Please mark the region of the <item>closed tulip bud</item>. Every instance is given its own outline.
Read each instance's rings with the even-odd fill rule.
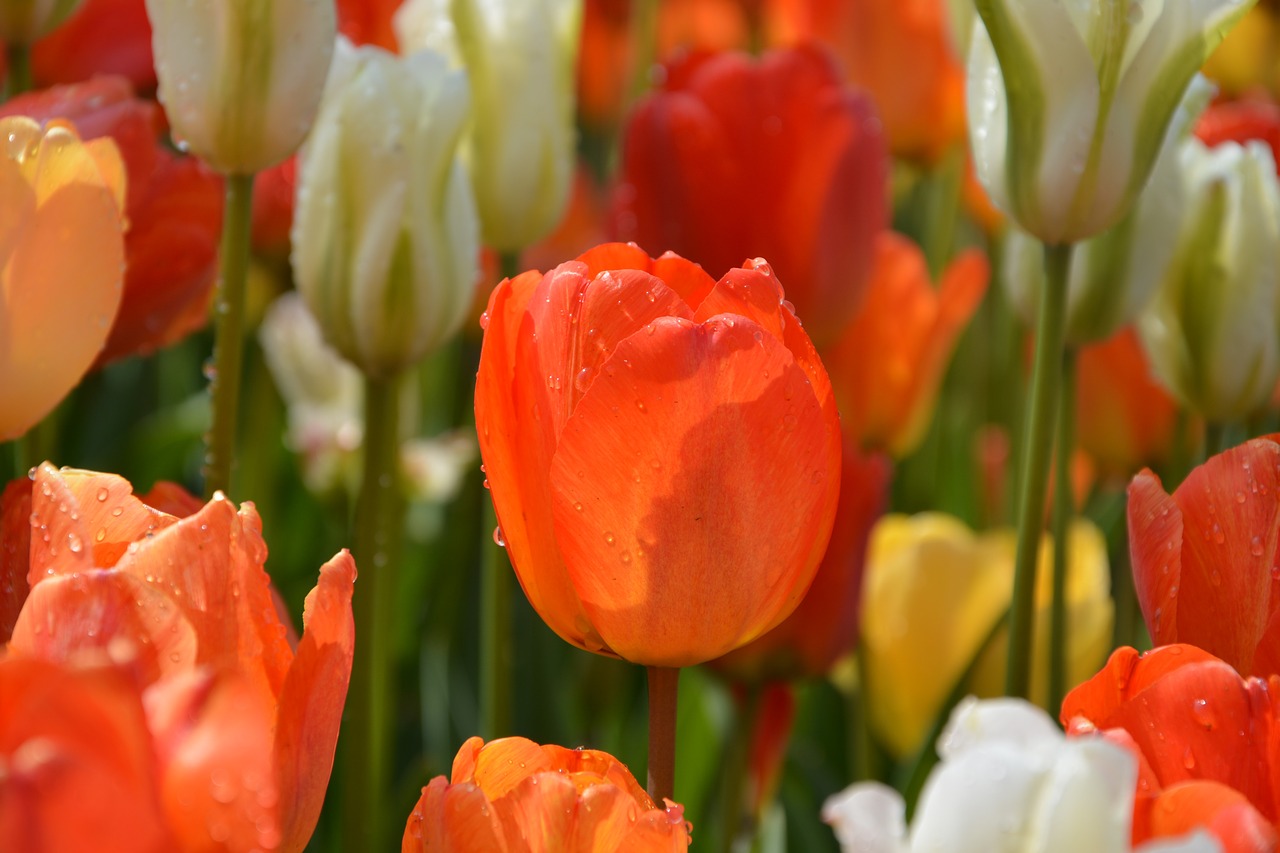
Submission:
[[[1252,141],[1243,146],[1232,141],[1210,149],[1195,139],[1184,142],[1179,155],[1186,200],[1176,256],[1149,310],[1139,321],[1139,329],[1156,377],[1178,397],[1210,421],[1225,422],[1241,418],[1267,403],[1280,375],[1280,189],[1273,157],[1266,143]]]
[[[976,24],[970,52],[968,106],[972,147],[979,177],[996,203],[1023,228],[1049,245],[1076,242],[1106,230],[1123,218],[1146,183],[1182,95],[1196,71],[1254,0],[1205,0],[1162,4],[1151,0],[1093,0],[1068,4],[1050,0],[977,0],[982,26]]]
[[[575,147],[574,119],[576,54],[582,13],[580,0],[528,0],[506,3],[452,0],[452,16],[475,98],[474,123],[466,148],[486,245],[500,251],[515,251],[528,246],[554,229],[566,206],[573,174]]]
[[[153,30],[153,48],[160,98],[178,141],[222,173],[253,173],[280,162],[295,151],[311,128],[325,83],[336,33],[335,5],[327,0],[220,0],[216,2],[190,2],[186,0],[147,0],[147,10]]]
[[[9,44],[28,45],[55,28],[79,6],[81,0],[0,0],[0,43]]]
[[[400,59],[378,48],[355,48],[341,38],[314,132],[300,155],[297,204],[292,232],[294,270],[299,287],[332,346],[369,375],[386,375],[411,365],[457,330],[471,303],[479,249],[475,205],[457,151],[467,118],[469,99],[466,76],[437,54],[425,51]]]

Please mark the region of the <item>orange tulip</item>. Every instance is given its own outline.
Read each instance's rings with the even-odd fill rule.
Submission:
[[[465,743],[454,760],[451,777],[438,776],[425,788],[407,822],[402,844],[403,853],[438,851],[449,853],[519,853],[523,851],[565,851],[569,853],[616,853],[650,851],[682,851],[688,848],[690,831],[681,806],[667,799],[662,809],[644,792],[624,765],[605,752],[536,744],[523,738],[506,738],[485,743],[475,736]]]
[[[0,441],[16,438],[47,414],[74,387],[100,353],[120,303],[124,260],[123,224],[124,170],[117,147],[109,140],[82,141],[67,123],[55,123],[45,128],[29,118],[0,118],[0,139],[8,140],[0,157],[0,361]]]
[[[741,54],[700,55],[669,68],[665,86],[636,105],[625,130],[621,184],[617,193],[616,234],[654,252],[671,250],[712,270],[728,269],[751,257],[766,256],[788,286],[788,295],[811,336],[820,345],[834,338],[847,323],[860,302],[872,266],[874,241],[887,219],[887,157],[880,122],[868,97],[842,85],[831,58],[814,47],[773,51],[756,60]]]
[[[1152,837],[1175,836],[1200,827],[1216,835],[1226,851],[1275,850],[1279,838],[1276,833],[1279,730],[1275,702],[1280,683],[1273,677],[1269,685],[1255,678],[1243,679],[1229,664],[1194,646],[1172,644],[1141,655],[1128,646],[1115,651],[1102,671],[1070,692],[1064,701],[1060,717],[1072,735],[1090,736],[1099,733],[1136,754],[1139,769],[1134,810],[1133,837],[1135,845]]]
[[[263,566],[266,556],[259,517],[250,503],[238,510],[220,496],[182,520],[151,508],[132,495],[129,483],[112,475],[56,469],[46,464],[37,470],[28,508],[5,501],[6,513],[27,511],[32,539],[25,573],[31,589],[13,630],[6,661],[38,660],[74,669],[109,661],[128,669],[146,713],[146,732],[157,760],[155,776],[162,822],[175,842],[161,849],[206,850],[212,838],[232,849],[302,850],[314,829],[328,781],[351,666],[354,632],[350,602],[356,566],[344,551],[322,567],[318,585],[307,598],[302,638],[295,651],[277,612]],[[46,828],[36,822],[56,812],[36,809],[0,821],[0,849],[29,849],[9,841]],[[95,839],[101,828],[75,819],[81,812],[58,812],[64,831]],[[2,733],[17,754],[34,748],[20,729]],[[51,727],[76,727],[75,702],[68,700],[64,718],[50,718]],[[96,747],[100,761],[108,761],[116,740],[104,738]],[[21,693],[16,708],[35,714]],[[65,677],[50,669],[41,678],[56,681]]]
[[[501,283],[490,298],[476,389],[476,422],[497,516],[517,575],[532,605],[557,635],[582,648],[650,666],[680,667],[709,660],[751,641],[780,623],[802,599],[827,545],[839,491],[840,432],[829,380],[770,267],[760,259],[715,281],[698,266],[670,253],[654,261],[636,247],[608,243],[544,275],[531,271]]]
[[[889,460],[881,454],[862,455],[853,442],[845,439],[839,501],[830,541],[812,584],[796,610],[776,628],[751,643],[714,662],[715,667],[740,680],[756,682],[807,677],[823,678],[838,660],[852,650],[857,639],[866,550],[873,525],[886,509],[892,470]]]
[[[1135,587],[1149,631],[1155,644],[1191,643],[1223,659],[1240,672],[1264,677],[1280,673],[1280,502],[1280,434],[1253,440],[1213,457],[1191,472],[1171,496],[1165,492],[1157,476],[1147,469],[1135,476],[1128,489],[1128,526]]]
[[[177,341],[205,325],[214,282],[223,203],[221,179],[194,157],[175,155],[158,140],[163,117],[154,103],[135,98],[127,81],[119,77],[98,77],[88,82],[29,93],[0,105],[0,115],[28,115],[42,122],[61,117],[73,121],[84,139],[111,138],[119,147],[128,179],[125,244],[126,266],[123,295],[105,347],[96,359],[98,365],[137,353],[144,354]]]
[[[965,129],[964,69],[952,45],[944,0],[765,0],[766,25],[772,43],[791,43],[808,39],[823,41],[833,48],[843,64],[847,80],[871,93],[886,125],[891,148],[896,155],[931,162],[963,140]]]
[[[865,302],[831,347],[822,350],[848,428],[865,448],[884,449],[899,457],[910,453],[924,436],[954,343],[981,301],[990,271],[984,256],[976,250],[966,251],[946,269],[939,289],[932,286],[922,252],[906,238],[885,231],[876,242],[875,261]]]
[[[1177,431],[1178,404],[1153,377],[1144,352],[1132,327],[1127,327],[1106,341],[1081,347],[1077,363],[1077,425],[1079,446],[1097,463],[1100,476],[1127,479],[1142,467],[1167,460],[1174,449]]]

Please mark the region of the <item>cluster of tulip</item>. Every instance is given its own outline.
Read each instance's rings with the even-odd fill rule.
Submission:
[[[1250,0],[355,0],[0,0],[0,471],[12,479],[0,495],[0,851],[119,851],[484,850],[684,850],[692,842],[727,849],[1268,851],[1280,849],[1280,233],[1279,14]],[[631,775],[647,746],[647,787]]]

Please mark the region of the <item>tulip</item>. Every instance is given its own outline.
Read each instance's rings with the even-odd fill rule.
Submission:
[[[964,138],[964,72],[951,39],[944,0],[899,0],[895,2],[841,2],[837,0],[772,0],[766,4],[765,16],[772,43],[794,43],[813,38],[827,43],[835,50],[849,82],[871,94],[885,125],[891,150],[897,156],[933,163]]]
[[[476,421],[498,521],[517,575],[533,607],[556,633],[576,646],[653,667],[683,667],[718,657],[774,628],[796,607],[813,578],[827,544],[839,492],[840,433],[830,382],[768,263],[757,259],[715,281],[696,265],[670,253],[653,261],[637,247],[610,243],[542,275],[531,272],[501,283],[490,298],[476,389]]]
[[[47,414],[74,387],[100,353],[121,300],[124,266],[123,215],[125,175],[118,148],[108,139],[82,142],[73,127],[58,121],[45,128],[29,118],[0,118],[0,139],[8,140],[0,160],[0,198],[4,198],[4,211],[0,218],[0,440],[16,439]]]
[[[157,84],[152,51],[152,29],[146,13],[145,0],[83,0],[76,12],[55,30],[34,44],[31,55],[33,78],[41,85],[48,86],[86,81],[97,75],[118,75],[126,77],[138,92],[153,92]]]
[[[0,4],[0,44],[29,45],[41,36],[55,28],[76,9],[81,0],[3,0]]]
[[[871,728],[894,755],[903,756],[915,751],[948,695],[972,661],[981,654],[970,685],[979,695],[1001,696],[1007,630],[1003,629],[983,645],[1008,607],[1014,559],[1014,533],[1006,529],[978,536],[958,521],[940,513],[914,516],[888,515],[880,521],[871,536],[863,603],[862,639]],[[1068,623],[1068,672],[1073,684],[1094,672],[1109,648],[1113,609],[1108,593],[1109,575],[1102,533],[1083,520],[1073,527],[1067,581]],[[1034,641],[1032,695],[1045,696],[1048,637],[1047,615],[1051,598],[1052,545],[1046,536],[1041,544],[1035,603],[1040,615]]]
[[[1280,254],[1280,183],[1270,149],[1263,142],[1225,143],[1211,149],[1194,138],[1184,143],[1179,154],[1186,200],[1182,224],[1176,238],[1178,253],[1153,303],[1138,323],[1143,343],[1159,380],[1179,398],[1211,422],[1226,422],[1244,417],[1267,402],[1280,376],[1280,272],[1275,261]]]
[[[1157,475],[1146,469],[1130,483],[1128,510],[1130,550],[1138,599],[1154,643],[1191,643],[1225,660],[1239,672],[1263,677],[1280,672],[1280,599],[1272,593],[1280,562],[1276,532],[1280,522],[1279,493],[1280,435],[1253,440],[1213,457],[1191,472],[1171,496],[1165,492]]]
[[[1280,104],[1264,99],[1252,99],[1236,102],[1221,103],[1210,106],[1200,117],[1195,129],[1196,136],[1210,148],[1229,141],[1244,144],[1253,139],[1264,141],[1272,151],[1273,159],[1280,160]]]
[[[223,204],[221,179],[195,158],[173,155],[158,139],[162,118],[154,104],[134,97],[126,80],[119,77],[98,77],[86,83],[57,87],[20,96],[0,106],[0,115],[24,114],[45,122],[61,116],[75,123],[83,139],[110,138],[119,147],[128,177],[125,246],[126,269],[121,303],[105,347],[95,360],[98,366],[134,354],[146,354],[182,339],[205,325],[215,274]]]
[[[294,269],[298,286],[333,347],[368,374],[389,375],[419,360],[457,330],[470,304],[477,271],[478,239],[475,207],[457,151],[469,106],[466,78],[435,53],[422,52],[401,59],[374,47],[355,48],[341,38],[315,131],[299,157],[297,206],[292,231]]]
[[[1077,434],[1080,448],[1096,463],[1102,477],[1126,481],[1141,467],[1167,461],[1174,452],[1177,438],[1178,405],[1154,378],[1135,330],[1128,327],[1106,341],[1080,348],[1077,364]]]
[[[75,668],[108,660],[130,669],[140,694],[157,763],[159,805],[177,843],[164,849],[206,849],[212,835],[234,849],[302,850],[314,829],[327,784],[352,660],[353,634],[350,602],[356,566],[344,551],[322,567],[318,584],[306,600],[303,635],[295,651],[277,612],[263,565],[266,555],[259,517],[250,503],[237,510],[219,496],[188,518],[179,519],[149,507],[131,494],[130,484],[116,476],[66,469],[61,472],[46,464],[36,470],[27,515],[32,533],[26,575],[31,588],[8,645],[8,659],[44,661]],[[0,821],[0,832],[45,831],[38,822],[56,816],[37,810],[23,813],[18,823]],[[77,820],[81,811],[56,813],[86,838],[102,829]],[[113,740],[104,740],[90,749],[108,759]],[[0,836],[3,849],[26,849]],[[6,503],[7,512],[26,509]]]
[[[837,661],[852,650],[857,640],[867,545],[874,524],[886,508],[892,468],[887,458],[879,454],[862,455],[852,442],[845,439],[840,492],[831,538],[811,587],[794,612],[775,629],[715,662],[715,666],[735,679],[760,683],[768,680],[825,677]]]
[[[402,845],[403,853],[440,850],[456,853],[533,850],[678,851],[688,848],[690,828],[683,816],[683,806],[666,799],[660,808],[640,787],[626,767],[604,751],[538,745],[523,738],[507,738],[485,742],[474,736],[464,744],[453,761],[451,777],[437,776],[425,787],[407,822]]]
[[[1034,851],[1113,853],[1130,850],[1130,828],[1137,764],[1125,750],[1102,739],[1066,739],[1042,710],[1018,698],[980,701],[970,698],[957,707],[937,747],[942,760],[924,785],[909,832],[905,820],[905,805],[899,793],[880,783],[859,783],[825,802],[823,819],[832,824],[843,850],[852,853],[924,853],[930,851],[1030,853]],[[1210,853],[1218,848],[1202,833],[1160,850]]]
[[[309,0],[227,0],[215,3],[190,3],[183,0],[147,0],[147,10],[153,30],[153,47],[160,98],[177,141],[222,173],[251,174],[280,162],[295,151],[309,131],[318,109],[336,33],[334,3]]]
[[[970,51],[967,100],[971,141],[979,177],[999,207],[1027,231],[1046,244],[1062,245],[1097,235],[1121,220],[1146,184],[1184,90],[1200,66],[1253,0],[1207,0],[1196,4],[1108,0],[1065,5],[1052,0],[978,0],[982,26],[975,25]]]
[[[756,61],[740,54],[703,55],[669,70],[665,87],[637,104],[625,130],[621,186],[618,192],[617,233],[653,252],[671,250],[713,270],[727,269],[757,255],[767,256],[789,288],[788,295],[816,343],[829,343],[846,327],[861,300],[874,260],[874,239],[887,223],[887,156],[881,125],[869,98],[843,86],[837,70],[827,55],[813,47],[773,51]]]
[[[1203,71],[1222,91],[1227,98],[1234,98],[1260,88],[1275,91],[1277,80],[1277,70],[1275,46],[1277,35],[1277,19],[1275,10],[1270,3],[1260,3],[1251,9],[1225,39],[1222,48],[1214,53],[1205,64]]]
[[[1274,825],[1277,816],[1276,745],[1275,693],[1280,682],[1243,678],[1227,663],[1192,645],[1169,645],[1142,655],[1130,647],[1116,650],[1101,672],[1066,695],[1060,718],[1077,739],[1098,740],[1097,734],[1130,750],[1139,759],[1133,817],[1134,841],[1161,837],[1201,826],[1217,836],[1226,851],[1274,850],[1280,841]]]
[[[555,228],[568,199],[574,164],[574,72],[581,19],[580,0],[528,0],[518,3],[498,4],[476,0],[452,0],[451,9],[459,47],[471,83],[475,107],[466,146],[471,179],[480,213],[484,243],[495,250],[512,253],[528,246]]]
[[[947,267],[938,289],[931,284],[923,253],[907,239],[885,231],[876,240],[874,262],[865,301],[833,344],[822,351],[846,422],[863,447],[887,450],[900,458],[912,452],[924,437],[954,344],[984,295],[990,268],[977,250],[966,251]]]

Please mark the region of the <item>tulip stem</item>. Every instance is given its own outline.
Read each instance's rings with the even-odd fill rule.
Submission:
[[[354,598],[356,627],[356,660],[352,671],[346,744],[346,765],[344,785],[344,830],[347,850],[386,850],[385,818],[390,787],[389,747],[394,725],[391,710],[390,675],[394,658],[393,641],[397,559],[403,513],[399,480],[399,374],[386,377],[365,376],[364,388],[364,468],[356,508],[353,552],[361,575]]]
[[[498,541],[501,537],[494,506],[486,488],[481,497],[481,544],[479,674],[480,735],[487,740],[512,734],[512,688],[514,677],[512,632],[512,599],[514,594],[510,561]],[[519,252],[506,252],[500,256],[500,272],[504,279],[513,278],[521,272]]]
[[[205,497],[210,498],[218,491],[230,494],[230,490],[243,358],[245,292],[248,268],[251,213],[254,175],[226,175],[226,197],[219,257],[220,273],[214,305],[215,333],[212,362],[208,373],[212,403],[212,422],[206,438]]]
[[[1029,698],[1034,617],[1036,566],[1044,519],[1047,481],[1052,457],[1054,426],[1062,357],[1067,284],[1072,248],[1072,244],[1045,246],[1046,283],[1040,302],[1030,400],[1021,464],[1016,558],[1011,609],[1005,694],[1018,698]]]
[[[1070,525],[1075,511],[1071,477],[1071,463],[1075,448],[1075,406],[1077,351],[1069,345],[1063,352],[1061,389],[1058,414],[1055,484],[1052,522],[1053,544],[1053,566],[1048,673],[1048,711],[1053,715],[1060,709],[1067,689],[1067,627],[1066,580],[1069,570]]]
[[[30,58],[31,58],[30,46],[25,44],[14,43],[6,45],[6,55],[8,72],[3,91],[3,100],[8,100],[32,89],[33,82]]]
[[[676,748],[677,691],[680,670],[676,668],[651,666],[647,668],[648,684],[649,733],[648,756],[648,793],[661,808],[663,799],[674,799],[674,787]]]

